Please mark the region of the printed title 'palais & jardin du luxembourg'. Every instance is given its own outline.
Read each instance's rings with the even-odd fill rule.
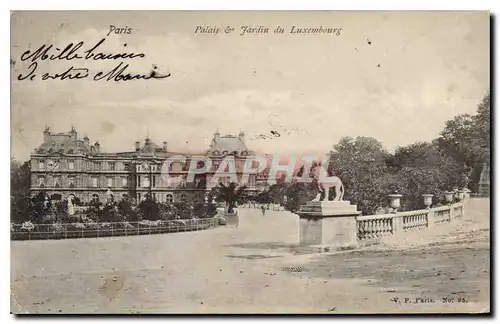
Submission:
[[[228,155],[234,156],[237,174],[242,169],[237,166],[242,166],[246,158],[252,157],[254,153],[246,148],[245,135],[242,131],[236,136],[231,135],[221,136],[217,131],[214,135],[208,150],[201,154],[190,154],[169,152],[165,141],[161,147],[146,137],[144,143],[136,141],[134,151],[113,153],[102,152],[99,142],[92,144],[87,136],[80,138],[74,127],[67,133],[52,133],[47,126],[43,133],[43,143],[30,155],[31,189],[32,196],[44,190],[52,199],[56,200],[73,195],[85,204],[97,195],[103,202],[110,190],[118,200],[125,195],[133,199],[142,200],[148,193],[154,199],[160,202],[175,202],[201,197],[213,187],[217,185],[212,178],[221,160]],[[191,156],[208,156],[212,161],[212,169],[205,173],[196,174],[193,182],[185,182]],[[186,162],[176,161],[170,164],[169,177],[177,181],[171,182],[161,176],[162,166],[165,160],[173,155],[182,155],[186,157]],[[247,184],[247,190],[256,191],[256,175],[250,175]],[[229,176],[221,179],[224,183],[229,181]]]

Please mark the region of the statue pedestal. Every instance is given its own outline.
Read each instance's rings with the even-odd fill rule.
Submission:
[[[356,218],[361,212],[357,211],[357,205],[351,205],[349,201],[310,201],[300,207],[297,213],[300,218],[300,244],[314,247],[320,251],[324,251],[353,248],[357,246],[357,233]]]

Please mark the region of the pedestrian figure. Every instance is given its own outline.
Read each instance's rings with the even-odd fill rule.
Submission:
[[[264,205],[261,206],[262,215],[264,216],[266,211],[266,209]]]

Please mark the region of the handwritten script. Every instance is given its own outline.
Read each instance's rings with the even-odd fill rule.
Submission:
[[[100,41],[86,49],[83,41],[76,43],[70,43],[62,49],[53,45],[44,44],[34,51],[26,50],[20,57],[21,61],[31,62],[26,73],[22,73],[18,75],[17,79],[21,81],[26,80],[32,81],[38,78],[42,80],[73,80],[90,78],[95,81],[116,81],[114,82],[136,80],[163,79],[170,77],[170,73],[159,73],[155,64],[149,73],[132,73],[128,71],[129,65],[125,60],[143,59],[147,56],[143,53],[103,53],[99,49],[105,42],[107,38],[102,38]],[[91,72],[88,68],[72,65],[62,71],[56,73],[40,72],[39,67],[42,61],[67,61],[71,62],[86,61],[118,61],[114,68],[104,71]]]

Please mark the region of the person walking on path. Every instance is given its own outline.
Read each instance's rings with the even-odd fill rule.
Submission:
[[[265,216],[266,209],[264,205],[261,206],[262,215]]]

